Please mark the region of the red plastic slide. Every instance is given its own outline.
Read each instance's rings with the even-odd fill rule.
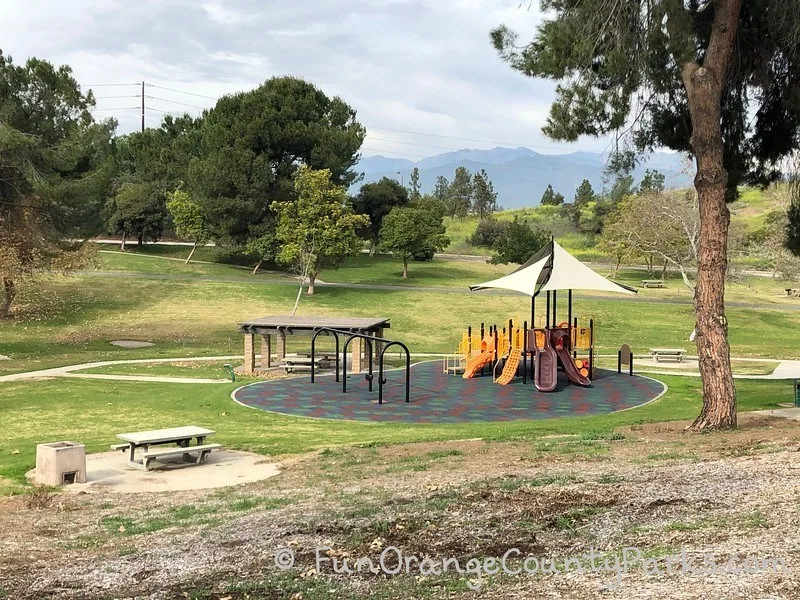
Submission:
[[[556,352],[550,344],[549,335],[544,335],[544,348],[536,347],[535,356],[535,361],[534,382],[538,391],[545,392],[551,392],[556,388],[557,382],[557,357]]]
[[[574,362],[570,352],[569,334],[567,330],[561,329],[556,329],[551,334],[552,343],[558,358],[568,379],[573,383],[583,386],[590,386],[591,382],[587,377],[581,374]]]

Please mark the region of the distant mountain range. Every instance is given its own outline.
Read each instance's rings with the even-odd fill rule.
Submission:
[[[588,179],[597,192],[610,185],[604,184],[603,175],[607,157],[602,154],[583,152],[564,154],[541,154],[524,147],[512,148],[499,147],[488,150],[466,149],[441,154],[416,161],[378,156],[363,157],[354,169],[364,173],[364,179],[356,185],[354,191],[364,183],[376,181],[385,176],[402,182],[408,187],[411,170],[416,166],[420,172],[420,180],[423,193],[431,192],[438,176],[444,176],[451,182],[456,167],[463,166],[473,173],[485,169],[493,183],[495,190],[498,194],[498,204],[505,208],[518,208],[538,205],[548,184],[552,185],[555,191],[563,194],[568,202],[572,200],[575,190],[584,179]],[[662,152],[652,153],[634,172],[636,183],[640,181],[646,169],[657,170],[665,175],[667,186],[671,188],[688,187],[692,182],[692,177],[682,172],[685,162],[682,155]]]

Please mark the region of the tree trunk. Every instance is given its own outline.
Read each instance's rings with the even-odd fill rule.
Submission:
[[[143,234],[138,235],[137,244],[140,247],[142,247],[144,242],[143,238]]]
[[[308,278],[308,284],[307,295],[314,295],[315,291],[315,282],[317,274],[315,273],[309,273]]]
[[[697,164],[695,184],[699,200],[700,224],[699,247],[697,261],[697,279],[694,298],[696,317],[696,341],[703,392],[703,405],[701,413],[690,427],[694,430],[728,429],[736,427],[736,398],[727,337],[727,320],[725,316],[724,291],[727,266],[727,245],[730,216],[725,197],[728,176],[723,164],[723,143],[721,127],[721,99],[730,55],[733,47],[742,0],[717,0],[709,45],[703,64],[691,63],[684,65],[682,76],[687,95],[692,126],[691,145]]]
[[[665,260],[662,267],[661,278],[662,280],[666,278],[666,274],[667,270],[668,262]]]
[[[16,294],[16,288],[13,280],[8,278],[3,278],[3,288],[4,294],[2,303],[0,305],[0,318],[6,318],[10,316],[10,309]]]
[[[255,275],[257,273],[263,262],[263,259],[259,259],[252,272],[251,275]]]
[[[370,243],[369,256],[372,257],[376,254],[377,248],[377,243],[373,240],[372,239]]]
[[[121,243],[120,247],[120,251],[125,252],[126,250],[127,232],[123,231]]]
[[[197,243],[194,243],[194,244],[190,253],[185,262],[186,265],[188,265],[197,247]]]
[[[403,266],[402,279],[405,279],[404,280],[408,278],[408,260],[405,256],[403,259]]]

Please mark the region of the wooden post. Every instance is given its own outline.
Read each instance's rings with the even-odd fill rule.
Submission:
[[[244,362],[243,369],[245,374],[253,374],[255,370],[254,334],[251,332],[245,332],[244,337]]]
[[[272,366],[271,361],[271,353],[272,347],[270,334],[262,334],[261,339],[261,359],[260,364],[262,368],[269,368]]]

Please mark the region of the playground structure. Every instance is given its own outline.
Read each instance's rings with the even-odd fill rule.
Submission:
[[[482,375],[490,368],[494,382],[499,385],[507,385],[520,376],[526,385],[529,375],[540,391],[553,391],[557,382],[557,370],[560,366],[570,382],[583,386],[591,385],[594,374],[595,317],[591,316],[576,316],[552,326],[545,315],[536,320],[538,325],[530,329],[526,320],[521,325],[519,319],[510,319],[505,327],[491,325],[487,328],[483,323],[475,331],[471,326],[462,334],[457,353],[446,357],[443,362],[443,373],[462,374],[464,379]],[[555,303],[551,319],[555,322]]]
[[[492,365],[492,373],[495,383],[506,385],[521,375],[523,384],[527,383],[528,371],[527,361],[530,357],[530,374],[538,391],[550,392],[556,389],[559,365],[571,383],[585,387],[590,386],[594,374],[595,319],[591,316],[573,317],[573,290],[578,289],[630,294],[637,293],[634,289],[615,283],[600,275],[573,257],[553,239],[549,243],[513,272],[501,278],[470,287],[472,291],[488,289],[503,289],[525,294],[531,297],[531,327],[525,322],[510,320],[507,327],[490,326],[487,333],[482,323],[479,335],[474,335],[471,327],[464,333],[456,355],[445,358],[443,368],[444,373],[463,373],[463,378],[470,378],[485,372],[487,366]],[[559,322],[557,312],[558,291],[567,291],[567,320]],[[545,315],[536,319],[536,298],[544,292],[546,299]]]
[[[340,363],[341,365],[341,373],[342,393],[347,393],[347,358],[348,346],[355,340],[364,340],[368,347],[368,370],[364,377],[368,384],[368,390],[372,393],[374,380],[373,365],[373,350],[378,359],[378,404],[383,404],[383,390],[387,381],[384,375],[385,369],[385,355],[388,349],[394,346],[400,347],[405,355],[405,402],[410,403],[410,355],[408,347],[402,342],[379,337],[359,332],[340,330],[329,327],[321,327],[314,331],[311,342],[310,382],[314,384],[316,377],[316,340],[320,334],[333,335],[335,342],[335,381],[340,382]],[[341,353],[341,362],[339,358],[340,342],[340,335],[346,336]]]

